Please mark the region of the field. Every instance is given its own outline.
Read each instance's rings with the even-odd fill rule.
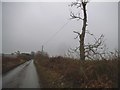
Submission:
[[[67,58],[59,56],[57,57],[52,57],[36,56],[35,60],[35,64],[37,68],[38,74],[40,78],[38,79],[40,79],[41,87],[46,88],[114,88],[118,87],[118,62],[117,58],[113,60],[97,60],[91,61],[93,60],[87,60],[83,62],[80,61],[76,59]]]
[[[27,58],[24,56],[23,55],[14,57],[7,56],[3,55],[2,58],[2,74],[4,74],[11,70],[12,69],[25,62],[28,60],[28,56]],[[12,56],[12,55],[11,54],[11,56]]]

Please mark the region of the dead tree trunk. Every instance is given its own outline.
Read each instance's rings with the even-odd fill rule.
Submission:
[[[84,42],[86,29],[87,23],[87,18],[86,7],[86,3],[82,2],[83,10],[84,18],[83,19],[83,23],[82,32],[79,37],[80,39],[79,43],[80,41],[80,49],[79,47],[80,53],[80,60],[83,60],[81,61],[85,60],[85,53]]]
[[[71,17],[71,19],[79,19],[83,21],[82,32],[82,33],[75,31],[73,32],[79,35],[75,38],[75,40],[78,36],[79,38],[79,44],[80,42],[79,46],[80,58],[80,60],[84,61],[85,59],[85,44],[84,46],[85,36],[87,24],[87,15],[86,6],[88,2],[88,0],[81,0],[79,3],[79,0],[77,0],[77,2],[72,3],[71,6],[77,6],[77,8],[81,8],[81,9],[83,12],[83,19],[80,15],[80,13],[77,15],[75,15],[72,11],[70,15]]]

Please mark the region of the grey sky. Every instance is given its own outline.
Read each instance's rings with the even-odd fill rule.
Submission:
[[[118,25],[118,48],[120,52],[120,25]],[[120,3],[119,1],[118,8],[118,16],[120,16]],[[120,17],[118,17],[118,23],[120,23]]]
[[[2,3],[0,1],[0,53],[2,53]]]
[[[69,15],[70,11],[70,9],[68,6],[68,2],[64,3],[50,2],[29,2],[25,3],[25,2],[20,3],[10,2],[3,2],[2,5],[2,26],[3,34],[2,32],[3,37],[2,40],[3,48],[3,53],[10,53],[14,52],[18,50],[22,52],[28,52],[41,50],[41,46],[44,45],[44,49],[51,55],[59,55],[59,54],[63,55],[69,48],[73,48],[77,46],[78,46],[78,41],[73,38],[76,36],[73,32],[74,30],[79,31],[80,31],[81,25],[81,21],[72,20],[54,37],[47,43],[45,42],[57,31],[67,22],[70,17]],[[97,36],[97,37],[104,33],[105,36],[105,40],[109,49],[110,50],[117,49],[118,45],[118,9],[117,2],[95,3],[94,4],[93,2],[88,4],[88,24],[89,22],[88,29],[89,31]],[[86,38],[86,42],[91,41],[90,38]]]

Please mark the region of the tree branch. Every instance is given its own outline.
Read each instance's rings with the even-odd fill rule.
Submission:
[[[79,36],[78,35],[73,39],[77,39]]]
[[[102,50],[104,46],[103,45],[103,39],[104,35],[102,34],[98,39],[95,37],[94,36],[93,33],[92,36],[93,36],[95,40],[95,43],[93,44],[89,44],[88,42],[88,45],[85,45],[85,49],[86,57],[90,58],[88,57],[90,57],[94,59],[96,58],[94,57],[101,57],[99,58],[104,59],[103,55],[106,54],[104,52],[100,52],[100,50]],[[89,34],[91,35],[90,32]]]
[[[76,31],[72,31],[77,34],[78,34],[79,37],[80,35],[80,33]]]
[[[79,16],[75,15],[72,11],[70,14],[71,18],[69,19],[79,19],[83,20],[80,16],[80,14],[77,15]]]
[[[73,2],[69,5],[72,7],[73,6],[77,6],[77,8],[81,7],[81,2],[75,1],[77,2]]]

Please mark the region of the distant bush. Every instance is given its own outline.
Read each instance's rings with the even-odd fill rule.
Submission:
[[[25,53],[21,53],[18,57],[18,58],[28,61],[26,60],[31,60],[32,58],[33,57],[29,54]]]

